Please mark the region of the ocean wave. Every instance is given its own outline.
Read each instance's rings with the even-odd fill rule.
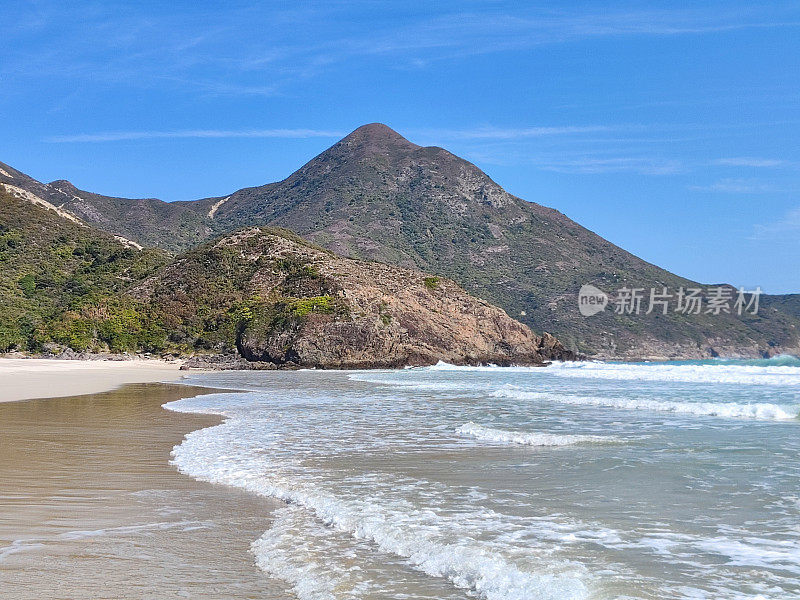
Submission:
[[[800,408],[784,406],[770,403],[739,403],[689,402],[627,398],[583,396],[525,391],[514,385],[506,385],[492,393],[495,397],[525,400],[542,400],[574,405],[605,407],[628,410],[644,410],[702,416],[708,416],[741,419],[773,420],[777,421],[797,419]]]
[[[769,539],[731,528],[722,528],[725,535],[700,536],[674,532],[653,532],[635,540],[613,540],[600,542],[609,549],[634,548],[660,555],[664,561],[679,563],[689,557],[701,555],[712,555],[725,559],[728,566],[767,569],[775,568],[800,574],[800,544],[797,539]]]
[[[592,435],[556,434],[537,432],[526,433],[509,431],[483,426],[470,421],[456,429],[456,433],[473,437],[477,439],[492,442],[533,446],[563,446],[584,443],[598,443],[614,441],[612,438]]]
[[[441,371],[527,373],[565,377],[588,378],[633,381],[652,381],[757,385],[800,386],[800,359],[789,355],[781,355],[768,359],[739,360],[727,359],[677,363],[673,362],[653,363],[621,363],[594,361],[554,362],[545,367],[458,366],[440,361],[435,365],[415,369],[434,372]]]
[[[356,593],[368,583],[361,576],[361,569],[347,569],[336,563],[332,564],[326,555],[326,538],[331,535],[322,524],[309,523],[304,511],[301,507],[290,505],[275,511],[270,529],[251,545],[251,551],[254,555],[256,564],[265,573],[289,583],[299,600],[331,600],[360,597]]]
[[[752,364],[731,364],[723,361],[718,364],[683,364],[663,363],[641,364],[589,362],[563,362],[552,364],[544,369],[548,374],[563,377],[589,378],[634,381],[654,381],[700,383],[787,386],[800,386],[800,367],[787,365],[779,362],[760,366]]]
[[[266,457],[246,452],[230,452],[240,437],[236,425],[238,418],[232,417],[220,425],[190,433],[173,451],[173,463],[184,473],[200,480],[239,487],[260,495],[275,498],[310,511],[327,526],[356,538],[370,540],[381,550],[403,558],[413,567],[431,576],[448,579],[457,587],[470,590],[486,600],[585,600],[590,593],[573,565],[539,573],[520,568],[486,543],[463,536],[446,538],[447,520],[427,510],[416,510],[403,503],[392,505],[370,497],[341,498],[302,476],[282,475],[280,465],[271,464]],[[194,402],[182,400],[163,405],[168,409],[180,412],[194,412]],[[206,400],[201,407],[208,412],[210,403]]]
[[[728,564],[735,566],[757,568],[778,568],[800,575],[800,546],[796,540],[787,540],[779,541],[750,536],[740,539],[718,536],[696,542],[696,546],[705,552],[717,554],[728,558]]]
[[[437,364],[425,367],[417,367],[416,370],[433,371],[502,371],[506,372],[511,371],[518,371],[541,370],[543,367],[523,367],[515,366],[503,367],[496,365],[469,366],[463,365],[456,365],[440,361]]]
[[[437,598],[441,600],[461,600],[464,595],[445,579],[428,577],[425,573],[410,569],[403,558],[376,551],[370,541],[357,539],[346,533],[334,531],[316,518],[313,513],[298,505],[291,504],[274,511],[270,529],[250,545],[257,566],[271,576],[289,583],[298,600],[360,600],[364,598]]]
[[[714,359],[708,364],[729,364],[749,366],[753,366],[768,367],[777,366],[800,367],[800,357],[787,354],[781,354],[769,358],[759,359],[728,359],[720,358]]]
[[[228,416],[214,428],[193,432],[174,450],[173,461],[184,474],[286,501],[251,547],[257,565],[302,600],[354,600],[358,598],[481,598],[485,600],[617,598],[622,588],[652,598],[700,598],[789,597],[799,584],[797,517],[796,483],[800,473],[793,461],[797,422],[785,422],[800,412],[797,388],[705,386],[555,378],[540,369],[506,371],[483,367],[491,373],[359,372],[358,377],[405,384],[392,389],[347,381],[350,374],[239,374],[242,380],[263,386],[262,392],[196,397],[167,406],[186,412],[203,411]],[[416,392],[415,384],[460,385],[471,397],[454,400],[452,392]],[[569,478],[564,476],[564,459],[600,450],[598,461],[568,461]],[[635,505],[636,519],[621,519],[613,502]],[[660,485],[636,489],[634,483],[658,474]],[[745,506],[739,500],[756,495],[758,503]],[[680,493],[680,504],[663,500]],[[725,523],[746,523],[739,530]]]
[[[416,391],[441,391],[445,392],[449,391],[464,390],[467,386],[462,382],[432,381],[413,381],[397,379],[397,372],[392,372],[382,377],[378,374],[374,375],[363,373],[352,373],[348,374],[348,379],[354,381],[401,388],[405,390]]]

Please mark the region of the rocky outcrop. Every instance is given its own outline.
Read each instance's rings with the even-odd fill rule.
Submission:
[[[203,313],[215,305],[221,329],[228,329],[239,354],[249,361],[269,363],[285,367],[352,368],[402,367],[408,365],[427,365],[443,361],[455,364],[537,365],[553,359],[566,361],[575,357],[551,335],[537,336],[528,327],[509,317],[503,310],[470,295],[450,280],[380,263],[348,259],[309,244],[287,231],[265,228],[250,228],[219,240],[181,258],[133,291],[138,300],[158,304],[166,299],[180,296],[190,312]],[[234,285],[220,296],[225,282]],[[206,271],[202,279],[195,275],[201,270]]]

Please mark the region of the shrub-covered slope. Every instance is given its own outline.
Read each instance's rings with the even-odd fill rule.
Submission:
[[[384,264],[344,258],[308,243],[287,230],[248,228],[189,252],[132,290],[130,295],[163,317],[174,344],[218,352],[235,348],[248,360],[272,363],[335,368],[390,367],[436,363],[441,360],[458,364],[536,364],[549,359],[568,359],[572,357],[551,335],[539,336],[500,309],[470,295],[449,280]]]
[[[167,254],[159,250],[139,250],[102,231],[83,225],[25,199],[0,191],[0,352],[15,349],[39,351],[52,344],[79,350],[122,351],[163,347],[164,332],[152,327],[151,320],[135,302],[125,299],[123,293],[132,283],[140,281],[167,262]]]

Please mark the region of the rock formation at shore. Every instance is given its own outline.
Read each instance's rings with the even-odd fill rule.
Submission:
[[[385,264],[344,258],[308,243],[288,231],[271,228],[250,228],[215,241],[183,256],[132,290],[131,295],[138,301],[174,317],[169,329],[187,336],[203,337],[211,350],[224,351],[232,344],[246,360],[278,365],[329,368],[366,368],[432,364],[441,361],[457,364],[540,364],[548,360],[567,360],[575,357],[549,334],[539,336],[495,306],[470,295],[450,280]]]

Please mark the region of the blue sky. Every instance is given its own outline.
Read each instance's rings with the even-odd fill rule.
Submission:
[[[586,2],[382,2],[257,3],[157,2],[0,2],[4,36],[0,49],[0,160],[43,180],[68,179],[81,188],[105,194],[173,200],[222,195],[242,187],[280,180],[358,125],[380,120],[419,144],[443,146],[478,165],[513,194],[555,208],[644,259],[701,282],[756,286],[775,293],[800,291],[800,4],[796,2],[642,3]]]

